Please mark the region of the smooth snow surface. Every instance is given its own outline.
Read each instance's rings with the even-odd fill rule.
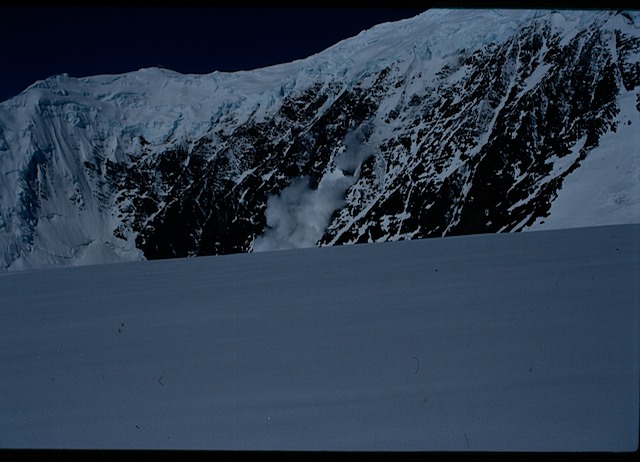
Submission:
[[[76,448],[442,451],[634,451],[638,448],[640,315],[640,224],[523,233],[482,235],[160,261],[136,262],[0,274],[0,448]]]

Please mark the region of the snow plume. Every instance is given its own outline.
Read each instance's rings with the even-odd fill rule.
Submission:
[[[294,248],[313,247],[322,236],[329,223],[333,211],[344,205],[344,194],[347,188],[353,183],[354,179],[343,174],[341,170],[334,170],[322,178],[316,190],[309,187],[309,178],[305,176],[297,179],[278,195],[271,196],[268,200],[266,212],[267,228],[264,234],[256,238],[253,245],[253,251],[281,250]]]
[[[359,175],[359,170],[362,163],[373,154],[372,148],[367,143],[374,130],[374,125],[368,124],[355,131],[348,133],[344,140],[344,148],[343,152],[336,156],[335,161],[336,166],[346,175],[351,176],[355,175],[356,179]]]
[[[253,244],[253,252],[309,247],[313,247],[322,236],[330,221],[332,213],[346,203],[344,197],[348,188],[358,180],[361,163],[374,153],[366,143],[372,131],[372,126],[365,126],[345,136],[343,151],[334,158],[335,167],[323,176],[315,190],[309,186],[309,178],[305,176],[296,179],[278,195],[274,195],[268,198],[266,212],[267,228],[263,235],[257,237]]]

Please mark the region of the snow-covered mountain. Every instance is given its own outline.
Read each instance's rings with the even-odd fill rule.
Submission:
[[[256,251],[296,247],[402,240],[440,236],[640,222],[640,12],[594,10],[433,10],[413,18],[376,26],[306,59],[252,71],[189,76],[156,67],[125,74],[75,78],[63,74],[36,83],[19,95],[0,104],[0,265],[4,270]]]

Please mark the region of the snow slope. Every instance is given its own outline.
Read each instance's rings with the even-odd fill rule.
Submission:
[[[568,175],[551,207],[548,217],[538,218],[535,223],[522,230],[559,229],[583,226],[599,226],[613,224],[640,223],[640,135],[637,128],[638,112],[635,106],[634,95],[629,92],[620,97],[620,113],[617,118],[620,122],[616,131],[605,134],[601,139],[599,144],[582,162],[580,167]]]
[[[74,448],[320,450],[479,451],[634,451],[638,448],[640,311],[640,225],[622,225],[508,234],[491,234],[371,244],[15,272],[0,274],[0,448]]]

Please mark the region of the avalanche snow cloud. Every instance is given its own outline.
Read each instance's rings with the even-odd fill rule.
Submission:
[[[212,255],[301,247],[380,242],[435,237],[633,223],[640,223],[640,12],[597,10],[433,9],[413,18],[378,25],[306,59],[251,71],[188,76],[166,69],[150,68],[124,74],[75,78],[61,74],[39,82],[0,105],[0,269],[13,270],[136,260]]]
[[[364,133],[357,131],[346,135],[344,142],[344,151],[335,157],[335,170],[324,175],[315,189],[309,187],[309,177],[301,177],[296,179],[277,196],[273,196],[268,199],[265,212],[267,227],[264,234],[257,237],[252,246],[252,251],[278,250],[292,248],[313,247],[323,235],[334,211],[345,205],[344,194],[357,180],[360,166],[364,160],[374,154],[368,150],[365,141],[368,136]]]
[[[0,448],[122,448],[133,449],[435,451],[572,451],[627,452],[638,449],[640,382],[640,225],[621,225],[523,233],[504,233],[334,247],[2,273],[0,277]]]
[[[311,189],[308,184],[309,179],[305,177],[296,179],[292,184],[283,190],[279,196],[269,198],[265,214],[268,228],[263,235],[257,237],[252,247],[252,251],[278,250],[292,248],[312,247],[321,238],[333,212],[344,204],[343,195],[352,182],[339,171],[330,176],[326,174],[316,189]]]

